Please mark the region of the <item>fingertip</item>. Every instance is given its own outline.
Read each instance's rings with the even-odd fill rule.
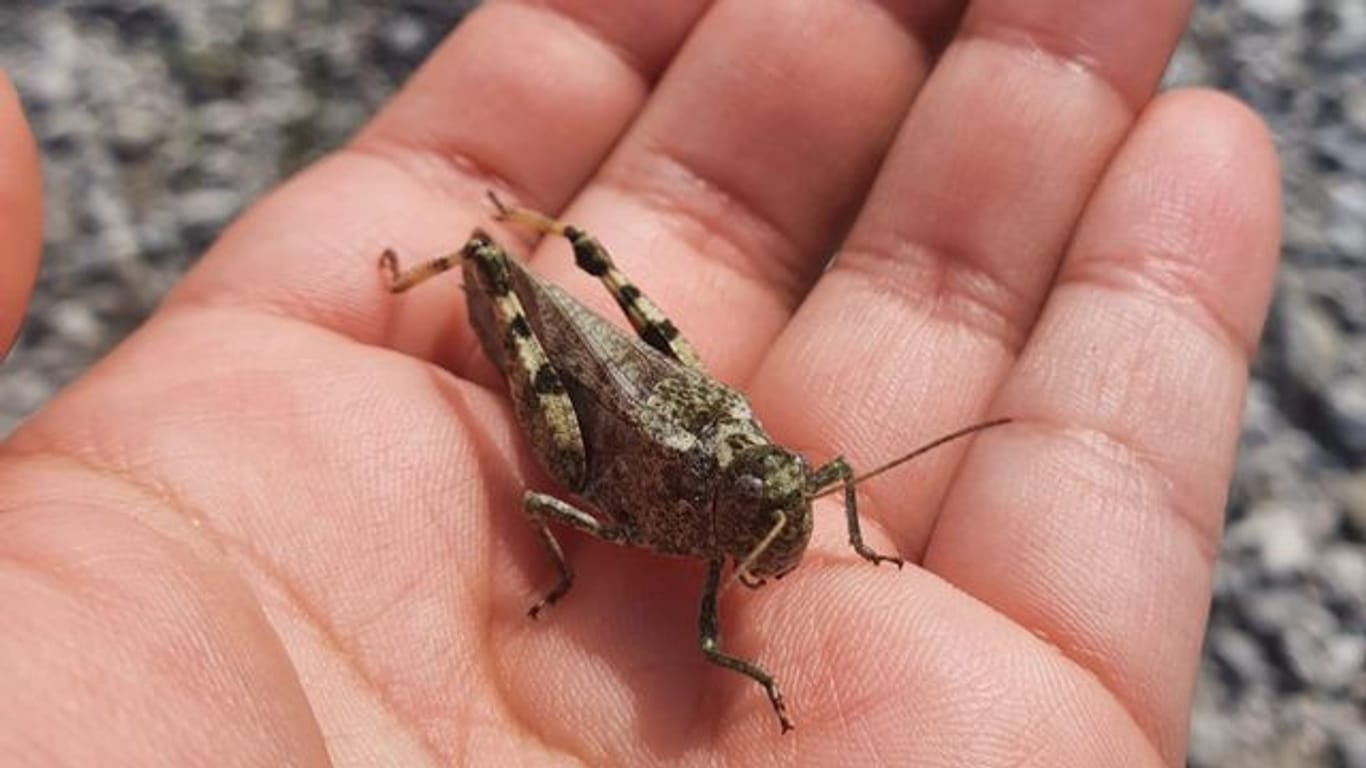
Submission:
[[[6,73],[0,70],[0,354],[8,350],[18,332],[30,297],[39,262],[42,231],[41,179],[35,140],[26,120],[16,89]]]
[[[1237,443],[1249,361],[1265,317],[1279,251],[1280,195],[1276,156],[1266,127],[1247,107],[1224,95],[1203,89],[1163,93],[1144,109],[1093,189],[1042,314],[993,409],[1022,417],[1020,426],[979,439],[961,468],[926,555],[926,566],[1052,642],[1103,680],[1169,761],[1181,756],[1227,490]]]
[[[1272,288],[1281,240],[1281,197],[1279,164],[1272,137],[1264,121],[1245,104],[1226,94],[1202,87],[1169,91],[1156,98],[1144,112],[1089,207],[1074,244],[1074,257],[1064,264],[1061,281],[1102,273],[1140,276],[1147,289],[1194,302],[1231,345],[1249,359],[1257,345]]]

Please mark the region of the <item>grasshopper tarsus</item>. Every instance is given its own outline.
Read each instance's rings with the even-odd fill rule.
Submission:
[[[398,256],[395,250],[387,247],[381,254],[379,260],[379,267],[386,282],[386,288],[391,292],[397,293],[396,287],[399,282],[400,270]]]
[[[504,203],[492,190],[487,190],[487,196],[496,209],[495,220],[519,225],[543,234],[565,235],[571,230],[566,225],[554,218],[534,210],[517,206],[511,206]]]
[[[875,566],[879,565],[884,562],[889,562],[895,564],[898,570],[904,568],[905,560],[897,556],[889,556],[878,553],[865,545],[860,541],[854,544],[855,551],[863,558]]]
[[[538,619],[541,612],[558,602],[569,590],[573,582],[572,574],[566,576],[562,576],[559,582],[535,604],[528,609],[527,616],[533,620]]]
[[[548,596],[539,601],[527,610],[527,616],[533,620],[537,620],[543,610],[551,606],[557,601],[559,596],[552,598]]]

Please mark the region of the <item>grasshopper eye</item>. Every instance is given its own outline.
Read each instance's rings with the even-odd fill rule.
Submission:
[[[741,496],[750,499],[762,499],[764,491],[764,485],[761,479],[752,475],[741,475],[736,482],[736,489]]]

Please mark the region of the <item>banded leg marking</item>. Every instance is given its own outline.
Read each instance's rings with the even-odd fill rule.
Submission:
[[[447,255],[405,270],[400,269],[397,254],[387,249],[380,258],[380,266],[387,274],[390,291],[401,292],[461,264],[470,301],[486,303],[502,346],[504,372],[518,421],[545,467],[555,478],[571,489],[581,488],[586,472],[586,451],[575,410],[559,374],[549,359],[526,318],[524,308],[511,286],[509,255],[484,232],[476,230],[459,253]]]
[[[700,371],[706,370],[696,352],[657,305],[642,293],[615,264],[607,250],[594,238],[580,229],[533,210],[507,206],[490,191],[489,196],[498,210],[497,219],[518,224],[539,232],[557,235],[568,240],[574,251],[576,264],[584,271],[600,280],[622,310],[639,337],[653,348],[687,366]]]

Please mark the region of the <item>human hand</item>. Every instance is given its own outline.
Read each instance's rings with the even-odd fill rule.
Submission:
[[[683,761],[944,764],[1138,765],[1179,762],[1245,379],[1269,292],[1278,239],[1276,165],[1263,128],[1240,106],[1208,92],[1151,95],[1188,5],[1123,0],[1077,14],[1072,3],[975,2],[955,32],[956,3],[816,3],[776,9],[751,2],[616,4],[566,0],[545,7],[494,1],[475,12],[356,141],[282,187],[231,227],[150,322],[0,447],[0,555],[2,752],[41,762],[382,764],[542,762],[575,755],[590,764]],[[373,259],[387,245],[415,257],[450,250],[487,219],[485,187],[588,228],[686,333],[718,376],[745,389],[775,438],[819,461],[841,451],[863,469],[986,414],[1017,419],[862,487],[865,532],[876,549],[912,557],[921,567],[872,568],[847,548],[837,504],[823,504],[807,561],[780,584],[726,595],[725,647],[770,669],[783,685],[797,730],[781,738],[765,697],[749,680],[705,664],[695,644],[700,567],[565,534],[577,588],[535,623],[523,613],[554,577],[518,509],[523,488],[543,487],[465,319],[456,280],[396,299],[381,290]],[[562,243],[547,241],[534,263],[612,318],[611,300],[575,270]],[[7,268],[33,247],[8,239]]]

